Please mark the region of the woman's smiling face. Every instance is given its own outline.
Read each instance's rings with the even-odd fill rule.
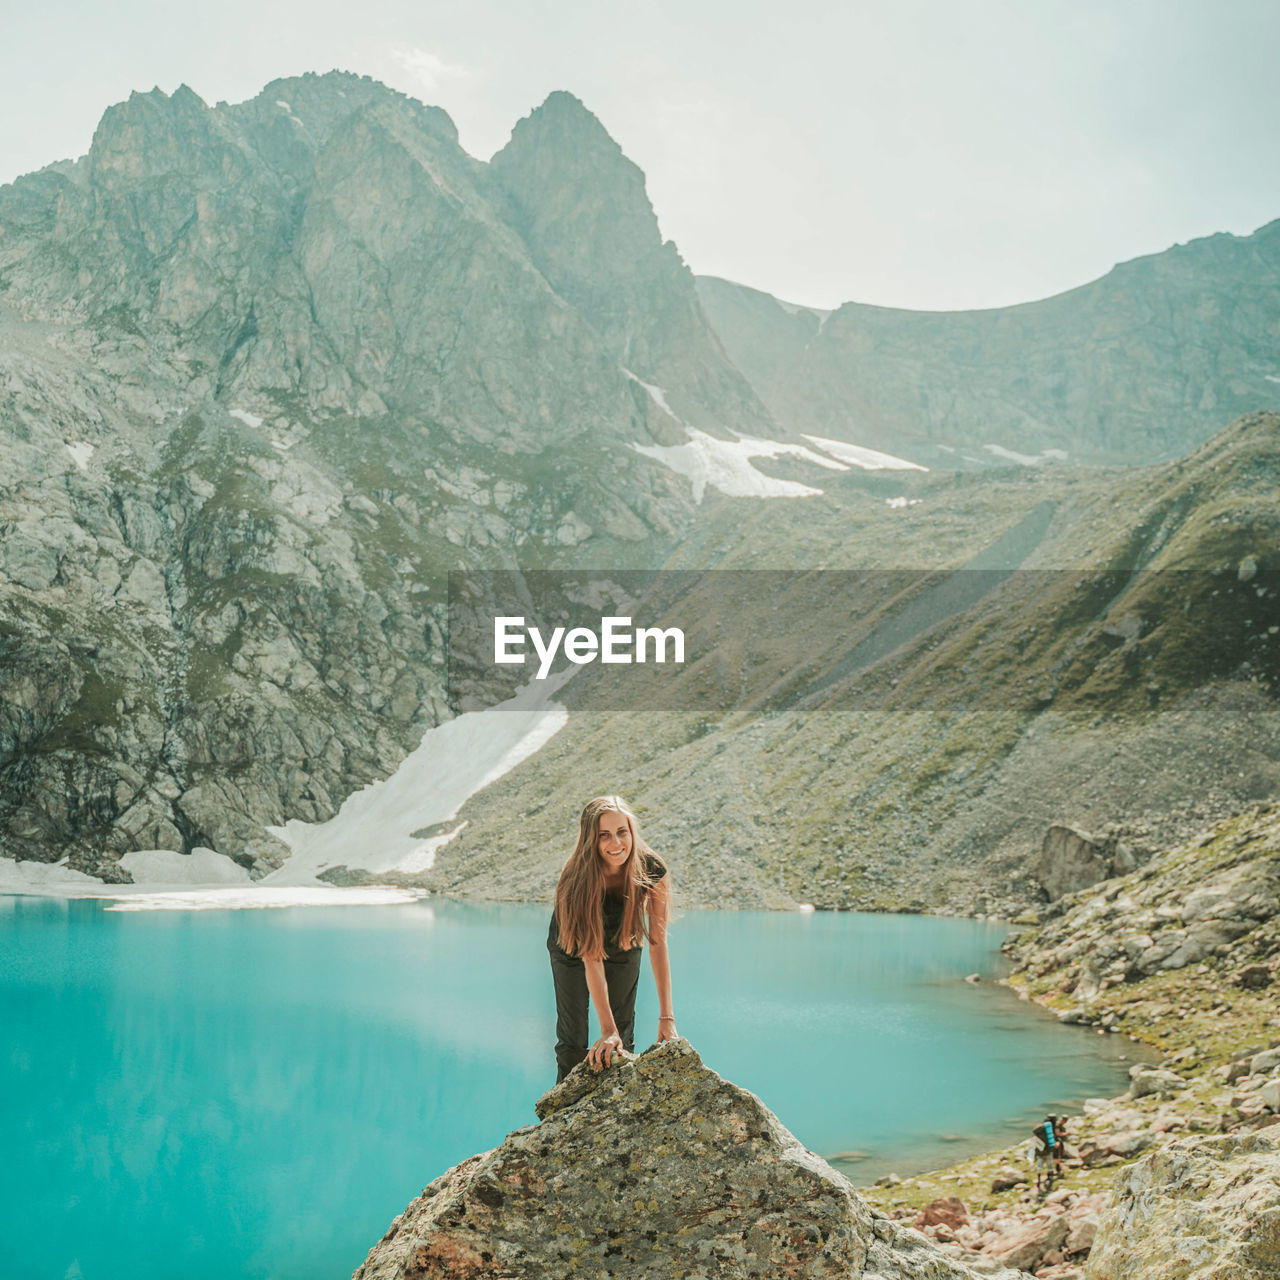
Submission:
[[[626,815],[617,811],[606,811],[601,814],[598,822],[596,848],[607,874],[617,873],[624,866],[632,851],[633,837],[629,821]]]

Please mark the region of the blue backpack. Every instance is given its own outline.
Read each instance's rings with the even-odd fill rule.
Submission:
[[[1041,1150],[1053,1151],[1059,1143],[1052,1124],[1047,1120],[1041,1124],[1037,1125],[1033,1131]]]

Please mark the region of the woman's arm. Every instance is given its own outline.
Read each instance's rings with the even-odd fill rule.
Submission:
[[[601,1031],[601,1036],[588,1052],[588,1063],[594,1069],[611,1065],[612,1051],[623,1047],[614,1019],[609,1001],[607,984],[602,960],[584,960],[586,981],[591,1002],[595,1008]]]
[[[657,1042],[678,1039],[672,1004],[670,966],[666,935],[670,906],[669,878],[665,877],[651,889],[649,900],[650,961],[655,981],[660,1009]]]

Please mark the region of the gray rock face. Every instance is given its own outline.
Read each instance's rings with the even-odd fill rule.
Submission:
[[[687,1042],[676,1040],[596,1074],[584,1064],[539,1102],[540,1124],[515,1131],[494,1151],[471,1158],[436,1180],[401,1214],[355,1274],[355,1280],[406,1278],[575,1280],[579,1277],[768,1277],[863,1277],[884,1280],[964,1280],[977,1274],[948,1258],[917,1232],[872,1214],[844,1177],[801,1146],[758,1099],[709,1071]],[[981,1273],[1015,1280],[1016,1272],[998,1269]]]
[[[645,382],[662,387],[665,400],[678,417],[697,426],[721,431],[726,425],[743,432],[775,429],[772,417],[725,354],[705,318],[693,277],[671,241],[664,242],[644,191],[644,176],[580,102],[570,94],[558,92],[516,126],[509,144],[491,161],[491,174],[510,202],[510,219],[548,283],[586,318],[621,364]],[[679,439],[668,423],[667,435]],[[669,417],[658,407],[657,418]]]
[[[1053,825],[1046,833],[1039,857],[1030,868],[1031,874],[1038,879],[1051,900],[1087,887],[1105,879],[1134,870],[1137,863],[1126,846],[1112,834],[1098,840],[1068,825]]]
[[[1090,1280],[1170,1280],[1174,1277],[1229,1277],[1233,1280],[1269,1280],[1280,1273],[1280,1146],[1265,1133],[1179,1139],[1137,1162],[1117,1176],[1109,1204],[1101,1216],[1085,1275]]]
[[[781,304],[770,295],[712,278],[699,278],[701,299],[730,356],[785,428],[854,442],[936,465],[1008,462],[983,447],[991,444],[1032,458],[1052,448],[1081,461],[1150,461],[1179,454],[1209,437],[1224,418],[1276,406],[1274,328],[1280,313],[1280,225],[1277,220],[1246,237],[1219,234],[1119,265],[1097,281],[1041,301],[983,311],[926,313],[848,303],[829,315]]]
[[[492,824],[475,822],[440,856],[438,887],[520,897],[542,893],[559,837],[552,814],[577,806],[585,778],[647,775],[652,811],[675,816],[665,836],[690,854],[690,899],[711,903],[939,907],[1011,914],[1033,893],[1024,864],[1055,813],[1095,826],[1139,807],[1145,848],[1221,809],[1274,792],[1280,737],[1265,689],[1274,683],[1274,491],[1280,468],[1280,417],[1242,421],[1195,457],[1141,477],[869,475],[825,471],[795,456],[759,460],[769,476],[821,482],[825,496],[797,503],[711,497],[695,513],[689,481],[629,447],[683,441],[686,428],[769,430],[769,413],[724,354],[673,246],[663,242],[640,175],[576,99],[554,94],[487,167],[463,153],[447,116],[366,79],[337,74],[276,81],[246,104],[208,106],[189,90],[135,95],[107,111],[88,154],[0,188],[0,853],[117,877],[119,854],[143,846],[216,848],[262,874],[284,855],[264,825],[327,818],[350,791],[388,772],[443,717],[446,573],[461,568],[955,566],[1015,535],[1013,563],[1219,567],[1247,599],[1183,630],[1183,598],[1135,600],[1136,629],[1107,616],[1120,584],[1096,583],[1081,601],[1025,600],[1027,626],[987,643],[964,630],[917,643],[880,729],[805,714],[796,635],[766,646],[777,689],[719,725],[671,720],[642,740],[589,725],[511,785],[537,794],[491,791]],[[1232,940],[1210,909],[1165,954],[1172,963]],[[743,693],[735,652],[717,647],[714,682]],[[704,835],[706,812],[719,810],[739,834],[731,848]],[[1237,684],[1182,713],[1180,694],[1221,678]],[[837,626],[820,639],[830,671],[841,670],[845,632]],[[1123,735],[1133,695],[1162,713]],[[960,717],[939,734],[935,709],[946,705]],[[891,505],[911,485],[910,511]],[[511,813],[532,815],[517,837]]]
[[[1270,963],[1280,951],[1280,809],[1264,805],[1201,838],[1157,856],[1141,870],[1062,899],[1056,915],[1045,923],[1033,940],[1007,948],[1036,976],[1063,970],[1063,988],[1087,1006],[1103,989],[1164,970],[1180,969],[1211,956],[1242,963]]]
[[[693,509],[686,483],[626,446],[685,436],[636,377],[677,379],[681,412],[709,426],[768,416],[719,351],[674,248],[662,245],[639,175],[580,104],[570,130],[515,145],[504,170],[524,209],[544,208],[518,232],[508,189],[460,148],[449,117],[365,78],[337,73],[276,81],[250,102],[210,107],[189,89],[133,95],[104,114],[88,155],[0,188],[0,856],[69,861],[74,869],[115,876],[117,856],[135,847],[218,848],[261,875],[284,855],[263,825],[328,818],[348,792],[392,770],[425,729],[447,715],[443,685],[445,573],[452,568],[662,560]],[[553,270],[556,184],[539,186],[537,166],[576,172],[577,215],[599,229],[570,267]],[[593,272],[603,297],[630,279],[620,319],[591,304]],[[591,185],[600,174],[622,174],[593,209]]]

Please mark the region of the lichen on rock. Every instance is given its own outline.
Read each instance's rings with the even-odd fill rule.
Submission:
[[[1280,1143],[1264,1132],[1183,1138],[1141,1159],[1118,1175],[1109,1204],[1101,1216],[1086,1275],[1091,1280],[1268,1280],[1280,1274]]]

